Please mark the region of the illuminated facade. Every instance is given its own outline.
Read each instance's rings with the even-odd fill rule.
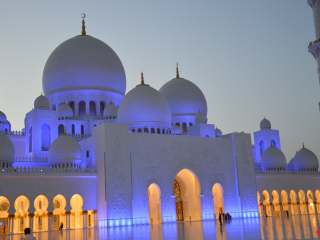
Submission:
[[[180,77],[177,65],[176,76],[157,90],[148,85],[141,73],[141,83],[127,93],[125,71],[119,58],[113,50],[102,41],[87,35],[83,26],[83,34],[65,41],[54,50],[48,59],[43,72],[43,93],[34,101],[34,109],[25,115],[25,128],[20,131],[13,131],[4,113],[0,112],[0,159],[1,167],[0,228],[5,224],[9,233],[17,233],[29,226],[35,231],[45,231],[58,228],[60,223],[64,223],[64,228],[107,227],[142,224],[153,224],[180,221],[192,221],[217,219],[220,213],[229,213],[236,218],[257,217],[261,215],[296,214],[320,212],[319,174],[317,157],[309,150],[303,147],[288,164],[282,151],[279,131],[271,129],[271,124],[266,118],[261,121],[260,130],[254,133],[255,146],[251,144],[251,134],[241,133],[223,134],[215,125],[207,123],[207,102],[201,90],[192,82]]]

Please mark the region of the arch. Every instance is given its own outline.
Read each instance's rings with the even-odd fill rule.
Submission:
[[[263,216],[272,216],[272,213],[270,204],[269,200],[270,202],[270,196],[268,191],[264,190],[262,193],[263,205]]]
[[[303,190],[300,190],[298,193],[300,205],[300,213],[302,214],[306,214],[308,213],[307,210],[305,198],[306,198],[305,193]]]
[[[62,124],[61,123],[58,127],[58,135],[64,134],[64,125]]]
[[[292,214],[299,214],[299,209],[297,203],[297,195],[295,191],[293,190],[290,191],[291,206],[291,210]]]
[[[142,133],[142,129],[140,127],[138,130],[138,133]]]
[[[165,134],[165,129],[162,129],[162,134]]]
[[[135,129],[132,129],[131,132],[135,132]]]
[[[10,207],[10,203],[8,199],[6,197],[2,196],[0,196],[0,223],[1,235],[3,232],[3,228],[5,232],[6,235],[8,233],[9,227],[8,229],[9,224],[8,219],[9,214],[8,211]]]
[[[48,124],[43,124],[42,127],[41,141],[42,151],[48,151],[50,146],[51,141],[50,136],[50,128]]]
[[[312,214],[316,213],[316,210],[314,204],[314,195],[312,191],[310,190],[308,190],[307,193],[307,201],[308,199],[307,204],[309,213]]]
[[[273,147],[276,147],[276,141],[274,140],[272,140],[271,143]]]
[[[90,101],[89,103],[89,107],[90,115],[96,115],[96,103],[94,101]]]
[[[161,132],[160,128],[157,128],[157,134],[161,134]]]
[[[213,196],[214,212],[217,220],[218,218],[219,220],[219,214],[221,214],[225,213],[224,202],[223,194],[223,190],[222,186],[218,183],[216,183],[213,185],[212,192]]]
[[[148,128],[144,128],[144,133],[149,133],[149,132]]]
[[[82,115],[86,115],[86,105],[84,101],[80,101],[79,104],[79,115],[81,116]]]
[[[281,209],[280,210],[279,196],[278,192],[275,190],[273,190],[271,195],[272,195],[273,211],[273,215],[281,215],[280,211]]]
[[[155,224],[162,223],[161,204],[161,191],[158,185],[154,183],[150,185],[148,189],[148,193],[149,201],[148,199],[149,211],[149,223],[151,224]]]
[[[174,125],[176,125],[180,127],[180,123],[178,122]]]
[[[53,202],[52,203],[54,208],[53,215],[53,229],[58,229],[61,222],[62,222],[64,226],[66,226],[66,222],[65,209],[67,202],[64,196],[60,194],[58,194],[53,198]]]
[[[190,121],[189,126],[193,126],[193,125]]]
[[[52,103],[51,110],[56,111],[56,106],[57,105],[53,104]]]
[[[153,128],[151,128],[151,133],[154,134],[155,133],[155,129]]]
[[[30,204],[29,199],[26,197],[22,195],[15,200],[14,207],[16,211],[15,213],[14,226],[14,233],[22,233],[26,227],[29,227],[29,221],[27,221],[27,217],[29,213],[28,211]]]
[[[103,116],[104,109],[105,107],[105,103],[102,101],[100,101],[100,116]]]
[[[185,132],[187,132],[187,123],[183,122],[185,123],[182,123],[182,130]]]
[[[197,177],[193,172],[188,169],[182,169],[176,176],[173,184],[175,197],[176,217],[177,221],[197,221],[202,220],[201,205],[201,201],[200,196],[201,190],[200,183]]]
[[[74,101],[70,101],[69,104],[69,105],[73,112],[73,117],[75,114],[75,105]]]
[[[72,215],[70,221],[70,227],[73,229],[83,228],[83,222],[81,217],[83,202],[83,198],[78,194],[74,194],[76,195],[73,195],[70,201],[70,204],[72,208],[71,211]]]
[[[289,215],[289,206],[288,197],[288,193],[284,190],[282,190],[281,193],[281,197],[283,210],[283,214]]]
[[[29,153],[33,152],[32,151],[32,125],[29,129]]]
[[[264,141],[261,141],[259,144],[260,152],[260,156],[262,156],[262,152],[263,153],[265,149],[264,145]]]
[[[84,135],[84,125],[81,125],[81,135]]]
[[[49,204],[48,199],[43,195],[39,195],[34,201],[34,208],[36,209],[34,213],[34,230],[37,231],[47,231],[48,229],[48,218],[47,213],[48,213],[47,209]]]

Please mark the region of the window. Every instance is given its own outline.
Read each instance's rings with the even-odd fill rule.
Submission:
[[[151,128],[151,133],[155,133],[155,129],[153,128]]]
[[[62,124],[61,123],[58,127],[58,135],[64,134],[64,125]]]
[[[32,127],[30,127],[29,132],[29,152],[32,152]]]
[[[82,102],[79,102],[79,115],[86,115],[86,106],[84,101],[80,101]]]
[[[87,159],[89,156],[89,151],[87,151]]]
[[[140,127],[138,130],[138,133],[142,133],[142,129]]]
[[[42,147],[42,151],[48,151],[50,146],[50,128],[47,124],[43,124],[42,127],[41,143]]]
[[[187,132],[187,124],[186,123],[182,123],[182,130],[185,132]]]
[[[157,132],[157,134],[161,134],[161,131],[158,127]]]
[[[104,102],[101,101],[100,104],[100,116],[103,116],[103,113],[105,106]]]
[[[149,132],[148,128],[145,128],[144,131],[144,133],[149,133]]]
[[[260,157],[264,151],[264,143],[262,140],[259,145],[260,149]]]
[[[72,133],[74,136],[75,132],[75,126],[76,125],[72,124]]]
[[[179,123],[174,124],[180,127],[180,123]]]
[[[96,115],[96,106],[95,102],[91,101],[90,100],[89,107],[90,111],[90,115]]]
[[[165,129],[163,129],[162,132],[162,134],[165,134]]]
[[[85,126],[81,125],[81,134],[84,135],[84,127]]]
[[[56,105],[54,103],[51,108],[51,110],[57,111],[56,110]]]
[[[69,101],[69,106],[70,106],[73,112],[73,117],[75,114],[75,105],[73,101],[71,101],[70,103]]]

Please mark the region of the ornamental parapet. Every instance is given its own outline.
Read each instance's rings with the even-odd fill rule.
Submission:
[[[295,175],[307,175],[320,176],[320,172],[314,171],[308,170],[310,171],[270,171],[256,170],[255,173],[257,175],[286,175],[290,176]]]
[[[42,175],[53,174],[57,173],[72,174],[94,174],[98,171],[97,170],[93,168],[67,168],[37,167],[8,167],[10,168],[6,168],[0,169],[0,176],[13,175],[20,175],[20,174],[25,176],[28,175],[33,175],[37,174]]]

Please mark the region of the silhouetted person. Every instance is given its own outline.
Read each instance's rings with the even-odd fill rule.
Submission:
[[[3,228],[3,234],[5,234],[5,227],[6,227],[4,223]]]
[[[59,230],[62,230],[63,228],[63,222],[61,222],[60,225]]]
[[[220,212],[219,214],[219,221],[221,226],[222,224],[222,219],[221,221],[222,216]]]
[[[30,235],[31,231],[30,228],[26,228],[24,229],[25,237],[20,240],[36,240],[36,238],[34,238],[34,237]]]

